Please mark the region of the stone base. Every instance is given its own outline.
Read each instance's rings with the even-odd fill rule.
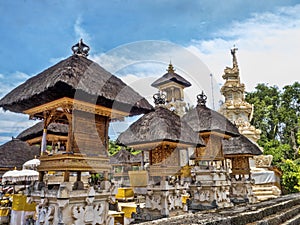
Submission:
[[[95,191],[95,190],[92,186],[85,190],[73,190],[73,184],[69,182],[65,182],[61,184],[57,190],[48,190],[46,186],[39,190],[33,190],[30,197],[31,201],[35,201],[38,205],[36,209],[37,217],[36,225],[48,224],[59,225],[64,225],[71,224],[75,225],[94,224],[106,225],[109,221],[108,211],[109,205],[107,201],[110,195],[109,191],[104,190],[100,193]]]

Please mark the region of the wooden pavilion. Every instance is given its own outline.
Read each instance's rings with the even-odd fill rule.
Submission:
[[[118,143],[140,150],[149,152],[149,173],[150,181],[147,186],[146,202],[146,206],[139,214],[135,215],[135,220],[151,220],[163,217],[169,216],[172,212],[183,209],[183,205],[181,200],[185,187],[180,185],[181,168],[180,163],[180,150],[193,146],[204,146],[202,139],[190,128],[186,122],[182,121],[178,115],[164,107],[165,101],[161,93],[154,95],[156,106],[154,111],[146,114],[132,124],[127,130],[120,134],[117,140]]]
[[[183,116],[183,120],[187,122],[192,128],[196,132],[202,137],[206,145],[205,147],[199,147],[195,149],[194,156],[195,165],[192,169],[191,173],[194,181],[190,186],[192,198],[190,206],[191,209],[198,210],[217,207],[221,208],[231,206],[229,196],[230,182],[227,165],[224,157],[222,141],[224,139],[228,139],[233,136],[239,136],[238,129],[227,119],[222,115],[217,112],[206,107],[206,101],[207,97],[203,93],[197,96],[198,102],[196,107]]]
[[[250,168],[249,159],[256,155],[261,155],[262,153],[261,149],[255,144],[243,135],[242,135],[228,139],[222,141],[224,153],[225,158],[230,160],[231,168],[231,172],[230,174],[231,178],[231,182],[230,197],[233,202],[248,202],[253,203],[257,201],[253,194],[252,187],[254,181],[251,177],[251,173]]]
[[[52,147],[50,152],[56,153],[60,150],[64,150],[62,146],[66,146],[66,144],[68,137],[68,126],[67,124],[57,123],[53,122],[55,123],[50,123],[47,128],[47,145]],[[17,137],[19,139],[23,141],[25,141],[31,145],[40,145],[42,141],[43,133],[44,122],[42,121],[37,123],[31,127],[21,132]]]
[[[149,112],[154,108],[142,97],[118,78],[87,58],[89,47],[81,41],[72,47],[73,55],[31,78],[13,90],[0,100],[0,105],[3,109],[18,113],[24,113],[29,115],[31,119],[40,119],[44,121],[41,149],[41,163],[38,169],[40,176],[40,188],[45,185],[44,174],[48,171],[64,171],[64,183],[59,184],[56,195],[36,189],[34,195],[34,200],[40,202],[41,206],[38,215],[40,220],[48,220],[44,223],[63,224],[103,224],[107,222],[108,200],[109,193],[106,188],[97,194],[92,186],[85,192],[78,190],[83,188],[81,180],[81,172],[86,171],[92,173],[104,173],[104,178],[111,169],[108,156],[108,126],[111,119],[118,119],[127,116],[136,115]],[[65,154],[45,155],[48,125],[54,122],[68,124],[68,136]],[[73,184],[69,182],[70,172],[77,173],[77,182]],[[46,196],[48,204],[42,204]],[[45,219],[44,212],[51,217]],[[77,194],[76,189],[81,193]]]
[[[110,157],[110,163],[113,168],[113,182],[119,184],[119,186],[129,187],[130,185],[128,171],[132,171],[136,168],[138,170],[142,167],[143,163],[143,158],[141,153],[134,155],[132,154],[127,150],[123,148],[115,154],[111,156]]]

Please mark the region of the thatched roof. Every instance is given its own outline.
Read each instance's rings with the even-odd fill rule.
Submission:
[[[205,132],[214,131],[232,136],[239,136],[239,132],[237,127],[232,123],[224,116],[217,112],[213,110],[212,110],[205,106],[206,97],[207,96],[203,96],[201,97],[205,97],[205,99],[199,99],[199,96],[197,100],[202,101],[204,102],[199,102],[197,106],[196,107],[185,114],[182,119],[188,123],[192,128],[195,131],[201,133]]]
[[[120,110],[126,112],[130,112],[131,115],[139,114],[148,112],[154,108],[141,96],[118,78],[110,73],[94,62],[83,56],[75,54],[66,59],[61,61],[35,76],[29,79],[6,95],[3,99],[0,100],[0,105],[4,110],[8,110],[19,113],[29,109],[64,97],[75,98],[75,99],[103,106]]]
[[[124,149],[119,150],[117,153],[112,156],[110,156],[110,164],[136,164],[141,163],[142,157],[142,155],[141,154],[135,155],[132,154],[128,151]]]
[[[243,135],[238,136],[240,137],[235,137],[225,140],[223,140],[223,151],[225,156],[234,155],[261,155],[262,153],[261,149],[254,143],[246,137]]]
[[[151,112],[144,115],[138,120],[131,125],[127,130],[120,134],[117,140],[117,143],[129,146],[133,146],[141,144],[150,143],[155,143],[164,141],[175,142],[184,144],[195,145],[204,145],[202,139],[199,139],[199,135],[192,130],[187,124],[186,122],[182,121],[180,117],[173,112],[163,107],[157,107],[154,112]]]
[[[172,81],[179,84],[185,86],[183,87],[187,87],[191,86],[191,83],[185,79],[181,76],[176,73],[175,72],[173,67],[171,63],[169,65],[168,72],[158,79],[151,84],[151,86],[156,87],[156,88],[166,83],[168,83]]]
[[[23,141],[26,141],[37,137],[41,137],[43,134],[43,130],[44,122],[38,122],[38,123],[27,129],[21,132],[17,137],[19,139]],[[52,134],[60,136],[68,136],[68,125],[64,124],[56,123],[51,123],[47,128],[47,134]]]
[[[0,168],[4,168],[11,169],[15,167],[16,167],[20,169],[25,162],[34,158],[40,155],[40,151],[39,147],[35,146],[30,146],[25,142],[18,139],[13,138],[12,140],[0,146]]]

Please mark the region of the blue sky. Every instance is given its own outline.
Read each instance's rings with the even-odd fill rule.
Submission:
[[[15,87],[30,77],[37,74],[60,60],[72,54],[70,47],[81,38],[91,47],[90,58],[117,75],[140,92],[146,89],[142,84],[147,84],[164,73],[170,59],[180,73],[200,82],[204,86],[208,85],[208,73],[203,77],[193,73],[186,57],[181,57],[188,51],[205,64],[214,77],[218,89],[218,85],[223,83],[221,76],[225,67],[231,65],[231,58],[229,50],[234,44],[239,48],[238,55],[242,81],[246,86],[247,90],[252,91],[257,83],[266,83],[279,86],[290,84],[298,80],[300,69],[299,57],[300,51],[300,1],[290,0],[281,1],[277,0],[228,0],[224,1],[214,0],[114,0],[109,1],[89,0],[24,0],[6,1],[2,0],[0,4],[1,21],[0,26],[1,34],[0,63],[0,97],[2,97]],[[27,116],[0,111],[0,143],[7,141],[35,122],[28,120]],[[135,61],[131,65],[116,69],[116,65],[131,57],[133,49],[137,49],[141,42],[144,48],[138,52]],[[147,48],[150,39],[153,43],[171,43],[165,48]],[[191,93],[191,102],[199,87],[195,85],[195,89]],[[144,95],[151,95],[153,89],[149,89]],[[160,53],[165,53],[165,57],[157,57]]]

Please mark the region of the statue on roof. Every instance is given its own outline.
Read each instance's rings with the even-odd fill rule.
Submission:
[[[231,50],[231,53],[233,57],[233,69],[238,68],[237,60],[236,55],[236,51],[239,49],[235,47],[235,44],[234,46]]]

